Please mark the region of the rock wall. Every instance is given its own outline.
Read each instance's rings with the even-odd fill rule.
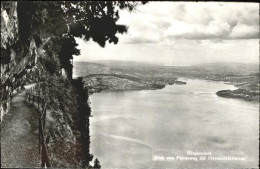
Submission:
[[[35,40],[31,37],[28,39],[30,43],[29,46],[27,46],[19,40],[19,33],[18,29],[19,25],[17,13],[17,1],[2,1],[1,4],[1,87],[0,94],[1,98],[0,111],[0,116],[1,122],[3,117],[9,110],[11,98],[19,91],[28,80],[34,78],[31,73],[35,71],[35,66],[37,61],[38,55],[40,48],[36,49]]]
[[[18,38],[18,28],[17,9],[17,2],[13,1],[5,1],[1,2],[1,48],[5,49],[9,47],[16,42],[17,42]]]
[[[1,97],[0,112],[1,121],[4,114],[6,114],[9,110],[10,106],[10,102],[13,90],[11,85],[13,79],[7,79],[5,74],[4,73],[9,70],[10,70],[9,63],[15,58],[15,54],[14,50],[10,50],[11,46],[18,42],[18,28],[17,7],[17,2],[13,1],[4,1],[2,2],[1,3],[1,89],[0,93]],[[9,83],[9,85],[5,84]]]

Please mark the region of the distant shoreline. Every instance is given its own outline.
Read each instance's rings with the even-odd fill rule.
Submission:
[[[185,81],[185,79],[197,79],[222,83],[229,85],[233,85],[235,88],[229,91],[216,91],[216,95],[220,97],[233,98],[240,98],[249,101],[259,100],[259,71],[258,66],[250,64],[235,63],[229,64],[225,63],[203,64],[183,67],[181,66],[163,66],[132,62],[122,61],[104,61],[96,63],[86,62],[75,62],[75,68],[74,66],[75,73],[73,78],[82,77],[85,82],[85,87],[88,87],[88,94],[98,93],[102,91],[130,91],[162,89],[166,87],[164,86],[178,84],[182,85],[186,82],[177,82],[180,80]]]
[[[238,88],[239,89],[231,90],[221,90],[216,92],[215,94],[220,97],[236,99],[239,99],[252,102],[258,102],[259,100],[259,95],[256,94],[258,93],[250,93]],[[90,94],[99,93],[103,91],[112,92],[116,92],[133,91],[151,90],[159,90],[165,88],[166,86],[170,86],[175,84],[168,84],[164,86],[159,88],[148,88],[150,87],[145,88],[141,88],[123,89],[100,89],[93,92]],[[235,87],[237,86],[231,82],[228,82],[216,80],[210,80],[198,78],[189,78],[192,79],[204,80],[208,81],[217,82],[215,81],[221,82],[228,85],[232,85]],[[179,77],[181,79],[186,77]],[[184,82],[179,80],[178,80],[178,82]],[[180,84],[176,84],[174,85],[178,85]]]
[[[137,88],[133,87],[135,88],[128,88],[124,89],[118,88],[119,89],[111,88],[92,88],[92,90],[95,89],[92,93],[91,91],[90,94],[99,93],[103,91],[119,92],[126,91],[135,91],[150,90],[158,90],[163,89],[167,86],[176,85],[186,85],[186,82],[178,80],[176,80],[176,83],[171,83],[164,85],[160,85],[154,84],[151,86],[141,87]]]

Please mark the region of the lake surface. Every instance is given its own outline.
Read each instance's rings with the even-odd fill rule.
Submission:
[[[175,168],[179,167],[183,168],[210,167],[257,167],[258,163],[258,154],[259,104],[248,102],[241,100],[218,97],[215,93],[220,90],[231,89],[235,89],[234,86],[218,82],[190,79],[184,79],[188,85],[172,85],[160,90],[126,91],[103,91],[90,96],[92,113],[93,117],[90,119],[91,151],[94,155],[101,162],[101,166],[105,168],[164,168],[168,167]],[[235,157],[246,157],[245,161],[232,160],[228,161],[213,160],[195,161],[191,159],[187,160],[155,161],[155,156],[165,157],[188,156],[186,152],[190,150],[202,152],[206,151],[211,152],[214,157],[230,156]]]

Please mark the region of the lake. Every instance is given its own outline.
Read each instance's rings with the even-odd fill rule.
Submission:
[[[179,167],[183,168],[208,167],[250,167],[255,168],[258,164],[258,150],[259,114],[259,104],[236,99],[231,99],[219,97],[215,94],[218,90],[235,89],[234,86],[219,82],[191,79],[179,79],[186,81],[188,85],[171,85],[159,90],[125,91],[104,91],[91,95],[90,99],[93,118],[92,116],[90,120],[91,150],[95,158],[98,158],[103,168],[164,168],[168,167],[175,168]],[[187,154],[187,151],[198,152],[211,152],[212,155],[207,156],[207,160],[197,160],[189,157],[195,157]],[[221,160],[217,159],[209,160],[209,156],[214,157],[232,157],[232,160]],[[233,158],[233,157],[243,157],[242,161]],[[172,159],[163,160],[162,158],[171,157]],[[179,155],[179,159],[175,158]],[[184,158],[188,156],[188,160]]]

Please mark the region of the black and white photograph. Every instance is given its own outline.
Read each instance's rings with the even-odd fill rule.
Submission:
[[[53,168],[118,169],[237,169],[259,168],[259,17],[259,2],[212,1],[65,1],[1,1],[1,85],[0,89],[1,157],[1,168]]]

